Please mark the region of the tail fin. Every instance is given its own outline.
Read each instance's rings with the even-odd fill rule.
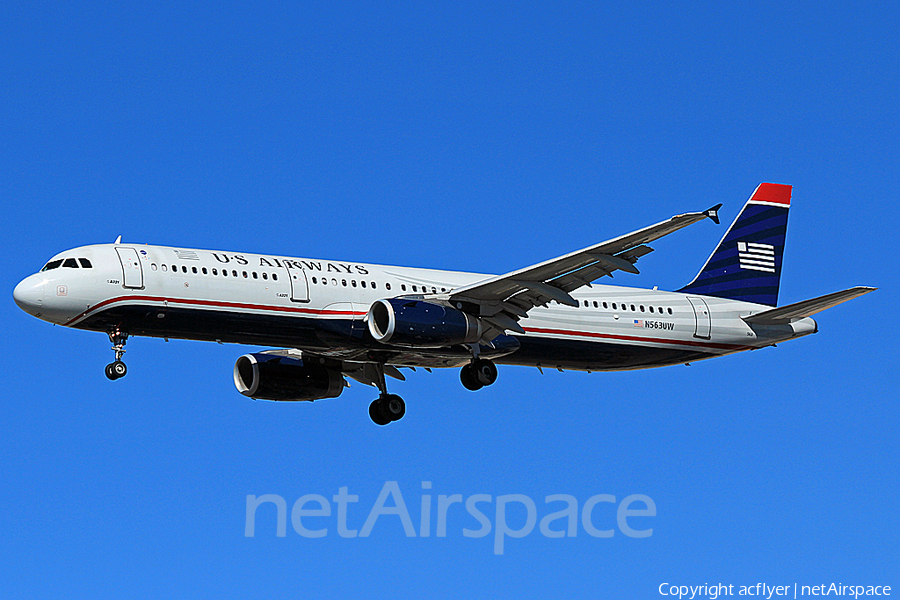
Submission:
[[[777,302],[792,186],[762,182],[757,188],[695,279],[679,291],[695,294],[739,300],[773,306],[777,306]]]

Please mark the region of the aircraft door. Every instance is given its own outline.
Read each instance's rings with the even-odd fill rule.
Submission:
[[[119,260],[123,269],[123,287],[134,289],[142,289],[144,286],[143,279],[142,266],[137,252],[134,248],[122,247],[115,247]]]
[[[285,261],[286,267],[288,273],[291,289],[291,300],[295,302],[309,302],[309,289],[307,277],[305,271],[292,266],[289,261]]]
[[[702,298],[694,297],[687,297],[692,306],[696,323],[694,337],[705,339],[710,339],[711,325],[711,321],[710,312],[707,304]]]

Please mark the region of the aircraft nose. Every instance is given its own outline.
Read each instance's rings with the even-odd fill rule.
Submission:
[[[25,312],[33,315],[41,310],[43,304],[44,290],[44,280],[34,276],[30,276],[19,283],[15,288],[13,294],[14,300],[19,307]]]

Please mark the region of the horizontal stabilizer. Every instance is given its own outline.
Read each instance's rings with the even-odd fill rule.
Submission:
[[[744,321],[748,323],[767,324],[784,324],[808,317],[844,302],[855,298],[875,290],[876,288],[860,286],[792,304],[743,317]]]

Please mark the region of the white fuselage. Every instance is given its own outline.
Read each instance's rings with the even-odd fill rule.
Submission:
[[[373,339],[357,344],[354,340],[321,334],[319,326],[327,320],[344,322],[352,330],[362,330],[370,306],[378,300],[400,296],[436,297],[490,276],[481,274],[266,255],[127,244],[106,244],[81,247],[58,254],[47,264],[54,267],[28,277],[15,289],[16,302],[27,312],[46,321],[70,327],[106,331],[117,326],[141,335],[289,347],[349,358],[373,349]],[[817,331],[815,322],[808,317],[789,324],[760,326],[746,323],[741,317],[767,310],[767,306],[731,300],[644,289],[597,284],[571,293],[580,305],[576,308],[555,303],[533,309],[519,323],[526,334],[513,334],[523,347],[497,361],[506,363],[590,370],[627,369],[674,364],[766,346]],[[428,352],[399,352],[387,363],[429,366],[459,366],[469,359],[438,352],[440,359],[428,359]]]

